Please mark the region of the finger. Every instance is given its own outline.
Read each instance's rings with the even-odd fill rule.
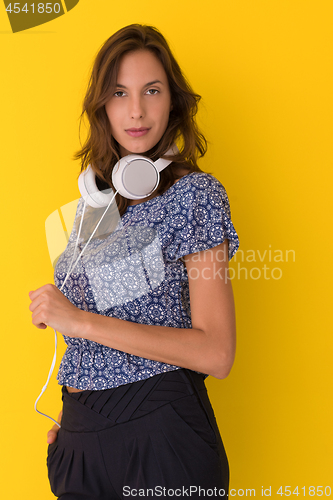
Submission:
[[[56,441],[57,437],[57,431],[50,430],[49,432],[48,430],[47,437],[47,443],[50,444],[51,444]]]
[[[29,307],[29,310],[32,312],[34,312],[39,305],[44,301],[45,301],[46,297],[45,292],[44,292],[34,298],[31,303]]]
[[[33,300],[37,297],[42,293],[46,291],[53,290],[51,289],[56,288],[55,285],[49,284],[47,284],[33,291],[30,291],[29,294],[30,299]]]
[[[45,323],[41,323],[37,325],[34,325],[39,329],[46,329],[48,325],[45,324]]]
[[[52,428],[48,431],[47,436],[47,442],[48,444],[52,444],[57,438],[58,433],[60,428],[58,425],[54,424]],[[60,424],[62,417],[62,410],[61,410],[58,416],[57,422]]]
[[[43,309],[39,308],[40,309],[35,310],[32,315],[32,321],[33,325],[40,329],[46,329],[48,325],[48,322],[46,318],[45,312]]]

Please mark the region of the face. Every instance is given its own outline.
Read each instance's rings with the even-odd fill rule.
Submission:
[[[153,148],[162,137],[168,125],[169,115],[172,107],[170,91],[167,76],[162,64],[156,56],[146,49],[126,54],[121,58],[115,92],[105,106],[106,112],[110,122],[112,135],[120,146],[120,155],[124,156],[131,153],[142,154]]]

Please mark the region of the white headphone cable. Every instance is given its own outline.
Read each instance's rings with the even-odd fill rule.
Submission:
[[[84,251],[96,232],[106,213],[113,201],[118,191],[116,191],[104,212],[101,217],[94,230],[83,249],[80,253],[74,265],[72,265],[80,236],[85,211],[86,207],[86,200],[84,200],[84,205],[82,214],[77,238],[71,262],[64,281],[61,286],[60,290],[61,292],[70,274],[76,267]],[[35,402],[34,408],[36,412],[45,417],[51,420],[60,428],[61,426],[56,420],[49,416],[41,412],[37,408],[37,404],[47,387],[55,366],[56,361],[57,347],[57,333],[54,328],[55,336],[55,350],[52,362],[47,379],[46,383],[43,387],[41,392]]]

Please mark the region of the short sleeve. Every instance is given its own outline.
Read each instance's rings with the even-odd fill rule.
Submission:
[[[178,181],[180,191],[174,198],[169,212],[173,233],[172,243],[169,245],[168,252],[170,260],[176,260],[186,255],[209,249],[221,244],[227,237],[229,245],[229,261],[239,248],[239,239],[231,219],[230,205],[226,191],[222,184],[210,174],[202,173],[193,173],[187,176],[187,182]]]

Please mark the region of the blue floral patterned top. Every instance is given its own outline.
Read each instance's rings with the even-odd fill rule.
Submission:
[[[73,272],[69,276],[62,291],[73,304],[81,309],[138,323],[179,328],[191,328],[191,318],[188,276],[182,257],[188,254],[206,250],[222,243],[226,237],[229,242],[229,260],[239,248],[238,237],[230,218],[230,208],[227,194],[221,183],[210,174],[193,172],[181,178],[163,194],[136,205],[130,205],[109,235],[91,240]],[[141,380],[163,372],[179,369],[181,367],[143,358],[110,348],[89,340],[64,336],[67,348],[62,360],[57,377],[59,384],[83,390],[102,390]],[[77,237],[76,223],[73,228],[66,250],[59,258],[55,268],[55,283],[58,288],[62,286],[71,262]],[[78,204],[76,222],[82,215],[84,202],[81,197]],[[83,248],[84,243],[81,237],[79,248]]]

